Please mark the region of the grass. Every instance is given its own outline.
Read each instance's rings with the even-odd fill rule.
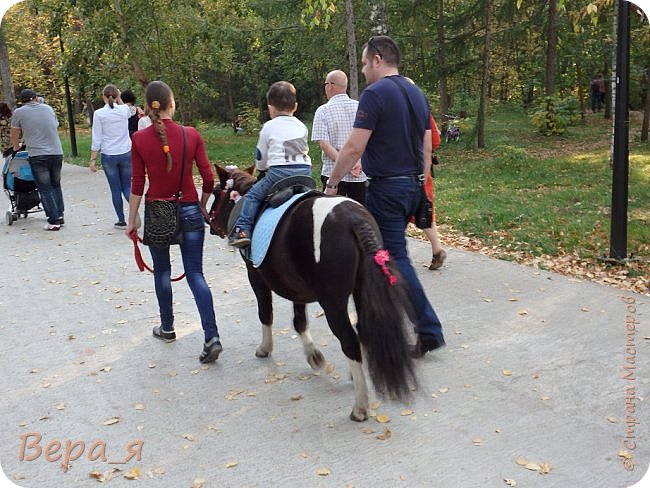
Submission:
[[[441,163],[436,169],[436,213],[443,241],[448,230],[477,238],[485,245],[503,250],[505,256],[519,253],[530,256],[573,254],[582,259],[589,259],[609,254],[609,235],[612,179],[609,161],[611,121],[603,119],[601,115],[587,114],[585,124],[570,127],[563,136],[547,137],[536,132],[524,110],[500,106],[488,119],[486,130],[487,149],[468,149],[464,143],[443,143],[437,152]],[[628,253],[648,262],[650,258],[650,207],[650,145],[638,142],[638,122],[631,127],[628,219]],[[199,128],[204,138],[210,160],[222,165],[233,164],[243,167],[253,164],[257,135],[233,134],[231,127],[201,124]],[[77,140],[80,157],[69,157],[69,142],[62,136],[67,162],[88,166],[90,139],[89,130],[77,130]],[[316,179],[320,173],[320,149],[310,142],[310,150]],[[469,133],[470,121],[463,121],[461,126],[465,134]]]

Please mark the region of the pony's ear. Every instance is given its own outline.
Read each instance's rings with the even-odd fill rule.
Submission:
[[[220,181],[221,186],[224,187],[229,177],[229,172],[217,164],[215,162],[214,166]]]
[[[254,175],[254,172],[256,167],[257,166],[253,165],[244,170],[245,173],[247,173],[252,176]]]

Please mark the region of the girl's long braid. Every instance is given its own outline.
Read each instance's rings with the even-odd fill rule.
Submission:
[[[172,169],[173,162],[170,152],[166,130],[163,120],[160,117],[160,110],[168,110],[173,102],[173,95],[171,90],[168,85],[161,81],[153,81],[147,87],[145,91],[145,97],[149,111],[149,116],[155,129],[158,134],[161,144],[161,150],[165,153],[166,161],[166,167],[168,174]]]
[[[159,107],[155,108],[152,107],[149,115],[155,128],[155,129],[159,136],[163,152],[165,153],[166,159],[166,169],[168,173],[172,170],[172,166],[173,162],[169,148],[165,125],[160,117],[159,111]]]

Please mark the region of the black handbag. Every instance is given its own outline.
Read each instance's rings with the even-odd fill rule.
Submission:
[[[420,183],[419,183],[421,194],[419,204],[413,216],[416,227],[423,229],[429,228],[432,226],[433,218],[433,205],[426,194],[425,187],[425,174],[420,174]],[[412,130],[410,130],[414,154],[417,156],[418,152],[416,143],[413,137],[416,126],[416,119],[412,105],[407,93],[403,86],[398,83],[393,77],[389,77],[387,78],[398,86],[406,100],[409,110],[411,120]],[[423,173],[423,169],[420,170]]]
[[[180,209],[180,200],[182,196],[182,185],[186,152],[186,136],[184,127],[182,127],[183,137],[183,154],[181,168],[181,180],[179,185],[179,189],[175,195],[173,200],[145,200],[144,221],[144,229],[142,241],[144,245],[162,248],[168,247],[175,244],[181,244],[183,240],[183,233],[181,228]]]

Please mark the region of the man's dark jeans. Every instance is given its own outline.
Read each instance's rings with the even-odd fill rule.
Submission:
[[[421,190],[416,176],[406,177],[372,180],[368,188],[366,200],[367,207],[376,220],[382,235],[385,248],[389,251],[391,259],[395,261],[406,283],[414,314],[411,318],[417,326],[418,334],[433,336],[439,344],[444,344],[444,339],[441,324],[425,293],[408,256],[405,231],[410,218],[414,213],[421,197]]]
[[[63,155],[41,155],[28,157],[32,173],[39,192],[44,211],[50,224],[56,224],[58,220],[63,218],[64,212],[64,204],[61,186],[61,175]]]

